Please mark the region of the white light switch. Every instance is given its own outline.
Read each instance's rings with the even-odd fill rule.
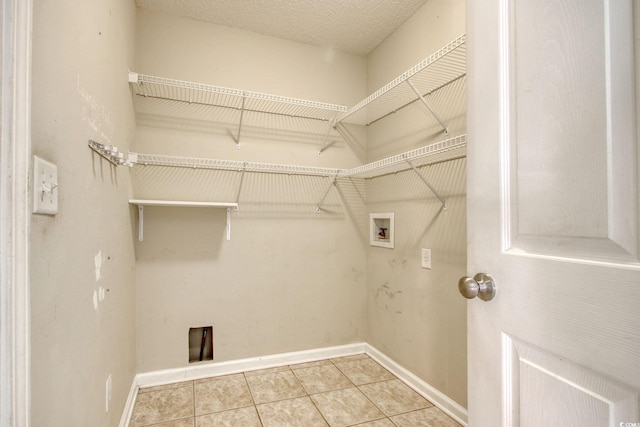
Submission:
[[[421,249],[421,264],[422,268],[429,269],[431,269],[431,250],[429,249],[423,249],[425,248]]]
[[[33,213],[53,215],[57,214],[58,210],[58,192],[57,167],[53,164],[46,161],[36,156],[33,156],[33,169],[32,182],[33,204]]]

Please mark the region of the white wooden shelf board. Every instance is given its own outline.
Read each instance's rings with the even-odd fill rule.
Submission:
[[[237,208],[239,203],[231,202],[208,202],[190,201],[156,200],[130,199],[128,203],[133,204],[140,206],[148,206],[171,207],[198,207],[221,208]]]
[[[226,224],[226,240],[230,240],[231,212],[231,208],[238,209],[238,203],[232,202],[208,202],[186,201],[161,200],[130,199],[128,203],[138,205],[138,239],[141,243],[144,238],[144,206],[165,207],[187,207],[210,208],[226,208],[227,213]]]

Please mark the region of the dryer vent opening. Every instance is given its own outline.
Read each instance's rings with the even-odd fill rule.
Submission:
[[[212,326],[205,327],[189,328],[189,363],[213,360],[213,339]]]

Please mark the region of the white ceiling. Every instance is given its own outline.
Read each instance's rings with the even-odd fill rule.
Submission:
[[[276,37],[324,47],[330,47],[340,51],[365,56],[429,0],[136,0],[138,7],[153,9],[180,16],[245,30]]]

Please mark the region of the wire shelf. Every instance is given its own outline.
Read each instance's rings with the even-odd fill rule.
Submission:
[[[426,96],[433,92],[466,75],[466,35],[461,35],[372,94],[348,110],[345,114],[340,117],[339,121],[364,125],[368,125],[420,99],[410,85],[411,83],[422,96]]]
[[[462,135],[445,140],[386,158],[354,168],[344,171],[340,177],[348,177],[371,178],[378,176],[410,169],[413,167],[408,162],[426,159],[432,159],[449,152],[466,147],[466,135]],[[442,160],[448,160],[443,157]]]
[[[411,168],[407,162],[433,157],[450,151],[466,147],[466,134],[402,153],[351,169],[343,169],[281,164],[240,161],[164,155],[139,153],[129,153],[129,161],[135,165],[146,166],[158,166],[184,168],[222,170],[244,172],[333,177],[341,178],[352,177],[368,178],[404,170]]]
[[[269,173],[295,175],[318,176],[333,176],[340,175],[342,169],[294,165],[253,162],[248,162],[233,160],[226,160],[162,155],[137,153],[129,153],[129,160],[136,165],[143,165],[202,169],[227,170],[242,172]]]
[[[262,93],[191,82],[129,72],[129,80],[137,99],[144,98],[150,98],[166,100],[194,105],[226,108],[255,112],[326,121],[332,121],[337,114],[347,110],[346,106],[306,100]]]

